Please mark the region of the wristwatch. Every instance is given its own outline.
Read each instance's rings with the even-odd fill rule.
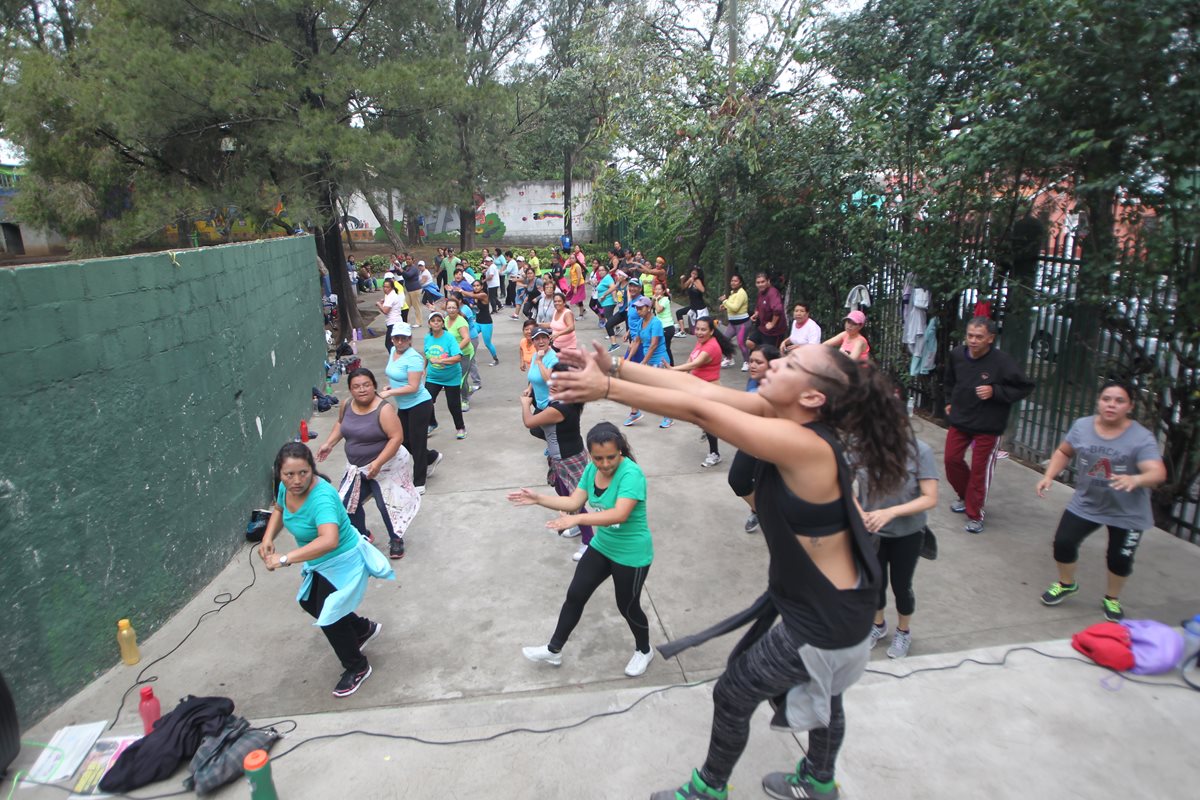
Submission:
[[[279,555],[279,561],[280,565],[285,566],[289,565],[288,558],[286,554]]]

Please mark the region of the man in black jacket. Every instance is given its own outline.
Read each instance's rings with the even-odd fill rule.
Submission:
[[[1001,437],[1007,425],[1012,405],[1031,393],[1035,385],[1010,356],[993,347],[997,328],[994,320],[978,316],[967,323],[966,344],[952,350],[945,371],[944,389],[949,403],[945,408],[950,424],[946,439],[944,459],[947,478],[959,498],[950,507],[953,512],[967,514],[966,532],[978,534],[983,532],[984,509]],[[964,463],[964,453],[969,446],[972,450],[971,465]]]

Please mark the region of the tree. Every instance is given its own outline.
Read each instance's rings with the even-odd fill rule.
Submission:
[[[111,0],[74,51],[26,51],[19,59],[19,80],[5,89],[6,130],[26,151],[30,176],[17,203],[22,217],[78,238],[80,252],[115,252],[159,236],[165,221],[199,216],[204,209],[231,206],[261,224],[280,224],[279,206],[292,224],[312,219],[319,254],[327,265],[342,305],[342,335],[361,323],[346,276],[337,209],[339,192],[361,181],[361,166],[405,150],[405,141],[360,125],[382,96],[416,93],[410,86],[420,70],[396,70],[378,58],[364,59],[382,3],[372,0],[348,0],[317,5],[303,0],[211,0],[199,4],[188,0]],[[412,25],[429,25],[429,6],[405,4]],[[393,26],[401,10],[388,8]]]

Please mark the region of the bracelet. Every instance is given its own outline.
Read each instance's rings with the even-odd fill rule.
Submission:
[[[611,387],[611,383],[612,379],[611,376],[607,380],[606,390],[604,395],[604,399],[608,398]]]
[[[610,377],[615,376],[618,372],[620,366],[621,360],[618,356],[611,356],[611,364],[609,374]]]

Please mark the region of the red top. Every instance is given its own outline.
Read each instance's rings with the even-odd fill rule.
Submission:
[[[783,334],[785,330],[786,318],[781,297],[777,289],[772,285],[763,292],[759,293],[756,303],[757,323],[759,331],[764,335],[773,336],[778,336]],[[775,324],[769,327],[769,322],[775,317]]]
[[[693,361],[698,358],[701,352],[708,352],[710,359],[708,364],[693,369],[692,374],[696,377],[709,382],[715,382],[719,380],[721,367],[722,355],[720,345],[713,336],[703,343],[698,342],[689,357],[689,361]]]

